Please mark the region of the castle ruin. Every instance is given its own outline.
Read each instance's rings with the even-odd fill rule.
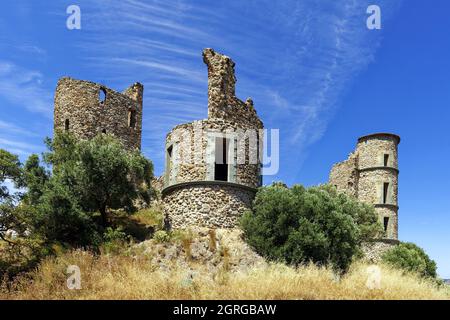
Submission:
[[[259,130],[263,129],[263,124],[257,115],[250,98],[243,102],[235,96],[235,82],[234,63],[229,57],[220,54],[211,49],[204,49],[203,58],[208,70],[208,118],[177,126],[167,135],[165,148],[166,160],[162,197],[165,213],[171,226],[177,228],[195,225],[200,226],[225,228],[234,227],[244,211],[250,208],[258,186],[262,184],[259,151],[263,148]],[[238,160],[243,155],[242,161]]]
[[[54,131],[68,131],[74,134],[77,138],[84,139],[89,139],[100,133],[111,133],[121,140],[125,147],[129,149],[141,149],[142,118],[143,98],[143,87],[141,83],[136,83],[131,86],[122,93],[117,92],[102,85],[88,81],[78,80],[67,77],[63,77],[58,82],[54,99]]]
[[[167,134],[165,145],[165,173],[155,182],[160,191],[166,220],[171,228],[183,228],[191,226],[200,226],[214,228],[234,228],[240,216],[250,208],[258,187],[262,186],[261,159],[263,143],[262,124],[249,97],[245,102],[235,96],[235,64],[230,58],[211,49],[204,49],[202,58],[208,69],[208,118],[178,125]],[[81,139],[89,139],[100,133],[111,133],[120,139],[128,149],[141,149],[143,86],[136,82],[121,94],[100,84],[64,77],[59,80],[55,93],[54,126],[55,131],[69,131]],[[359,137],[356,148],[346,161],[335,164],[330,173],[329,183],[336,186],[337,190],[355,197],[359,200],[373,205],[384,228],[385,236],[366,246],[366,254],[371,258],[398,242],[398,145],[401,137],[390,133],[377,133]]]
[[[384,227],[385,237],[374,242],[366,246],[366,254],[370,255],[378,255],[385,250],[394,244],[398,243],[398,176],[399,172],[398,167],[398,145],[400,142],[400,137],[394,134],[388,133],[376,133],[368,135],[359,138],[356,146],[356,150],[350,154],[347,160],[334,165],[330,172],[329,183],[335,186],[337,190],[355,197],[360,201],[373,205],[380,221]]]

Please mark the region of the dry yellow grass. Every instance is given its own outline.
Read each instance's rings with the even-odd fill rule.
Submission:
[[[368,275],[366,264],[354,264],[349,273],[338,280],[330,269],[317,267],[313,265],[305,266],[295,269],[278,264],[253,269],[248,272],[231,273],[225,270],[212,274],[200,265],[193,266],[194,271],[178,269],[167,271],[160,270],[150,263],[150,258],[144,255],[132,256],[111,256],[103,255],[95,258],[90,252],[74,251],[43,261],[38,269],[30,274],[31,278],[22,278],[16,281],[11,291],[3,287],[0,292],[0,299],[450,299],[450,293],[447,287],[438,288],[433,283],[421,279],[413,275],[404,275],[399,271],[381,265],[381,288],[371,290],[366,285]],[[78,265],[81,270],[81,290],[69,290],[66,286],[66,269],[68,265]]]

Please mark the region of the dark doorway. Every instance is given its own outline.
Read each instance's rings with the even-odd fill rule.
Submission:
[[[229,140],[225,138],[220,137],[216,137],[215,142],[215,163],[214,180],[223,181],[228,181],[228,165],[227,161],[228,155]]]

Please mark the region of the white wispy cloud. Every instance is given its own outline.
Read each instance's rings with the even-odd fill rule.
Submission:
[[[0,121],[0,132],[6,132],[14,134],[17,134],[25,136],[38,136],[38,134],[37,133],[8,122],[1,120]]]
[[[83,40],[75,45],[86,53],[86,64],[94,69],[101,79],[110,79],[116,87],[125,86],[134,81],[144,82],[144,126],[143,149],[163,156],[164,135],[176,124],[206,117],[207,100],[206,93],[207,84],[206,69],[201,60],[201,50],[205,47],[211,47],[232,57],[235,62],[238,81],[236,89],[241,98],[253,97],[257,111],[268,128],[283,128],[282,152],[301,154],[310,145],[322,137],[339,104],[339,100],[350,86],[353,79],[374,59],[381,37],[365,27],[366,9],[370,1],[345,0],[334,3],[327,1],[291,1],[275,2],[267,0],[239,2],[217,2],[200,4],[184,0],[152,1],[128,0],[120,1],[102,0],[92,4],[82,3],[83,17],[89,27],[85,32]],[[383,19],[387,19],[392,12],[395,1],[379,0],[383,9]],[[162,161],[155,166],[161,171],[163,165]]]
[[[52,93],[43,87],[43,75],[38,71],[26,69],[8,61],[0,61],[0,96],[18,107],[22,107],[31,112],[40,113],[48,117],[52,117]]]
[[[36,57],[36,55],[41,56],[45,56],[47,55],[47,51],[44,49],[36,45],[30,44],[21,44],[16,46],[16,48],[20,51],[24,52],[33,56],[34,57]]]
[[[41,148],[40,147],[34,144],[23,142],[23,140],[21,139],[12,139],[1,137],[0,138],[0,148],[5,149],[14,154],[16,154],[22,156],[27,156],[33,153],[39,152]]]

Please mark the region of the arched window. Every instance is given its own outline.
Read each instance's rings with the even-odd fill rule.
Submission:
[[[65,122],[65,131],[69,131],[69,119],[66,119]]]
[[[129,110],[128,113],[128,126],[131,128],[135,128],[136,124],[136,111],[134,110]]]
[[[100,88],[99,93],[99,94],[98,98],[100,103],[103,104],[105,103],[106,99],[106,90],[104,88]]]

